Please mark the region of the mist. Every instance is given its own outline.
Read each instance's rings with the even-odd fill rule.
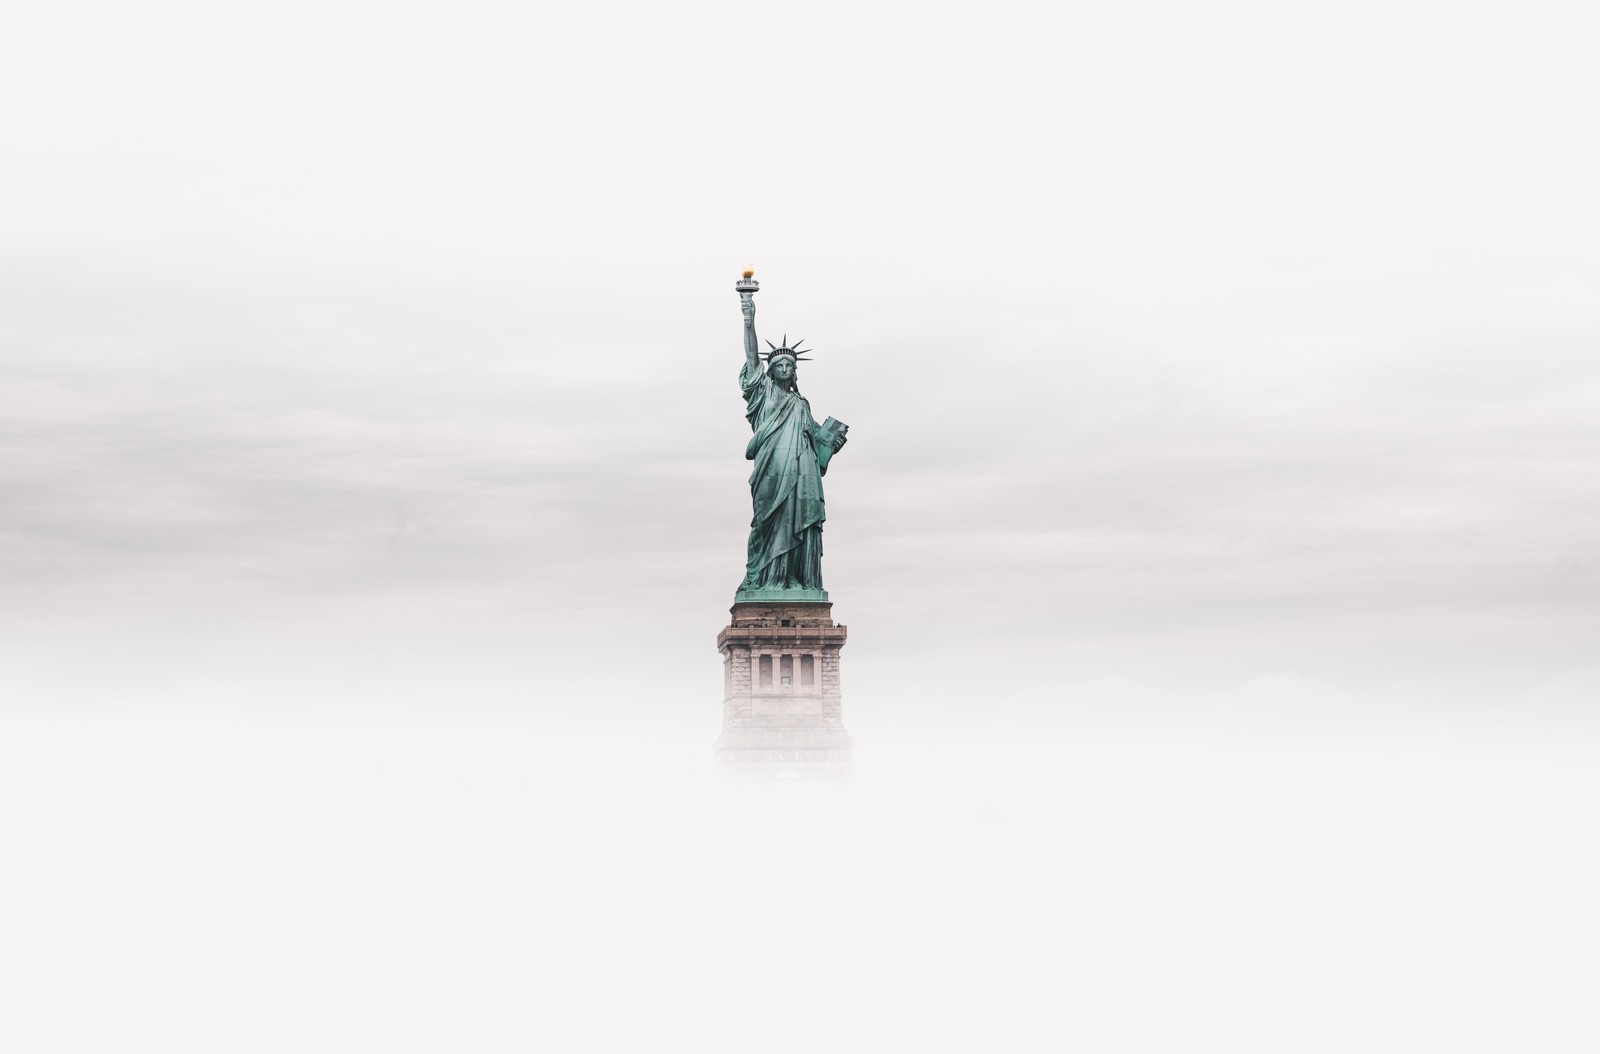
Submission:
[[[0,649],[0,976],[11,995],[0,1044],[15,1050],[862,1049],[1592,1050],[1594,969],[1600,608],[1599,215],[1591,17],[1575,5],[1347,5],[1335,11],[1141,4],[1110,9],[682,6],[566,10],[330,4],[248,9],[56,4],[16,14],[0,52]],[[749,513],[736,275],[756,269],[757,332],[817,349],[798,377],[816,415],[848,422],[851,442],[829,467],[823,576],[842,624],[843,719],[856,743],[848,780],[726,780],[713,761],[723,702],[716,641],[740,578]]]

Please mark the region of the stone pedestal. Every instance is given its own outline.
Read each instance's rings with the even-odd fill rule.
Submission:
[[[719,765],[729,772],[775,778],[847,775],[851,766],[852,741],[841,720],[840,655],[848,630],[832,621],[829,601],[755,601],[734,603],[730,625],[719,632],[716,643],[724,661],[724,717],[722,734],[714,748]]]

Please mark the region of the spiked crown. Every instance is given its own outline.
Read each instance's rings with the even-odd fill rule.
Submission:
[[[800,349],[803,339],[796,341],[794,346],[788,346],[787,337],[785,333],[782,345],[774,345],[770,340],[766,342],[772,350],[766,353],[762,353],[762,357],[768,361],[781,357],[787,357],[795,361],[809,361],[805,356],[815,349],[807,349],[802,353]]]

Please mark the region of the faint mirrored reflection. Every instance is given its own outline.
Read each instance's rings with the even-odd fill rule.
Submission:
[[[714,748],[717,765],[724,775],[738,779],[775,780],[841,779],[850,777],[852,770],[853,740],[839,720],[816,715],[771,713],[762,715],[763,724],[726,724]]]

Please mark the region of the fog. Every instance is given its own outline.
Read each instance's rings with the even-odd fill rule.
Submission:
[[[1592,1050],[1594,967],[1600,614],[1600,332],[1592,18],[1575,5],[1347,5],[1333,12],[1146,4],[1105,9],[682,6],[570,10],[322,4],[244,11],[194,5],[38,5],[11,20],[0,68],[0,793],[1,1046],[15,1050],[860,1049]],[[850,638],[842,657],[843,714],[856,746],[847,781],[725,780],[712,762],[723,702],[716,640],[740,577],[749,512],[736,274],[756,268],[758,332],[816,348],[798,378],[815,411],[852,429],[828,476],[824,579]]]

